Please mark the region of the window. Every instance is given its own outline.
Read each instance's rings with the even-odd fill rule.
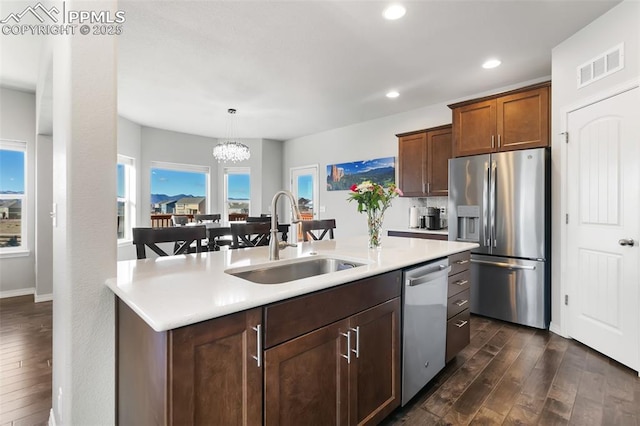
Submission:
[[[27,198],[26,189],[26,142],[16,141],[0,140],[0,253],[8,253],[26,250],[26,204]]]
[[[167,226],[167,222],[155,218],[164,215],[184,215],[203,214],[207,213],[207,204],[209,173],[209,167],[156,162],[152,162],[151,169],[151,200],[152,226]]]
[[[128,241],[132,239],[131,229],[135,226],[135,219],[136,215],[135,202],[136,198],[135,193],[135,163],[133,158],[118,155],[117,172],[117,240]]]
[[[228,217],[229,214],[250,214],[250,168],[226,168],[224,176],[224,217]]]

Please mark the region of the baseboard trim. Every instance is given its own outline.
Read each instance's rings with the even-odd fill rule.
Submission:
[[[33,295],[35,291],[35,288],[29,288],[25,289],[21,289],[4,291],[0,291],[0,299],[3,298],[7,298],[23,296],[28,295]]]
[[[50,410],[50,414],[48,422],[48,426],[56,426],[56,422],[54,413],[52,407]]]
[[[51,293],[49,294],[44,294],[42,295],[34,294],[34,302],[36,303],[52,301],[53,299],[53,294]]]
[[[549,331],[562,337],[567,338],[568,338],[568,336],[562,333],[562,328],[553,322],[550,323]]]

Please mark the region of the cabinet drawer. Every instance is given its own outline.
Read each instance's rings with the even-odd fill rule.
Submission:
[[[449,264],[452,268],[449,275],[453,275],[464,271],[469,269],[470,263],[470,251],[463,252],[452,255],[449,256]]]
[[[269,305],[265,307],[265,349],[365,310],[399,296],[401,292],[402,271],[398,270],[384,274],[287,300]]]
[[[447,323],[446,356],[445,357],[446,362],[450,361],[458,353],[468,345],[470,341],[470,313],[469,309],[466,309],[456,316],[450,319]]]
[[[454,275],[450,275],[448,279],[448,297],[451,297],[461,292],[470,288],[470,269],[465,271]]]
[[[470,304],[470,290],[468,289],[448,298],[447,313],[447,318],[450,318],[456,315],[462,311],[469,308]]]

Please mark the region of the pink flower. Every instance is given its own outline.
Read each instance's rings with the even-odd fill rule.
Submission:
[[[351,191],[356,192],[357,190],[357,184],[353,184],[350,188]]]
[[[396,189],[395,187],[394,192],[401,196],[403,196],[404,195],[401,189],[397,188]]]

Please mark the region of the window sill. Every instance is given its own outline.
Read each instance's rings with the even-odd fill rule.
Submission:
[[[31,252],[30,250],[26,249],[20,249],[16,250],[10,250],[4,251],[0,250],[0,259],[26,257],[30,256]]]
[[[130,239],[119,239],[117,242],[117,246],[118,248],[125,247],[132,245],[132,240]]]

